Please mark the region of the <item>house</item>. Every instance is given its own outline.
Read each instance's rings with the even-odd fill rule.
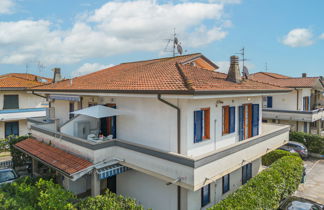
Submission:
[[[278,95],[274,94],[263,97],[263,119],[267,122],[277,123],[291,125],[291,130],[308,133],[324,135],[323,129],[324,127],[324,102],[323,98],[324,88],[324,81],[322,77],[307,77],[306,72],[300,77],[290,77],[274,73],[266,72],[261,72],[250,75],[250,79],[257,81],[282,87],[293,88],[293,91],[286,95]]]
[[[32,117],[44,117],[46,114],[46,100],[45,98],[31,92],[27,91],[28,88],[36,87],[37,86],[46,84],[52,80],[42,77],[37,76],[32,74],[11,73],[9,74],[0,75],[0,139],[6,138],[11,135],[25,135],[28,133],[27,126],[27,118]]]
[[[81,195],[97,195],[106,189],[121,195],[134,198],[146,208],[161,209],[205,209],[218,202],[258,173],[260,169],[262,156],[286,143],[289,137],[289,126],[283,125],[261,123],[262,109],[262,97],[266,95],[288,93],[292,89],[279,87],[242,78],[240,74],[238,57],[232,55],[229,75],[217,72],[218,67],[201,53],[150,60],[124,63],[86,75],[31,89],[36,93],[47,97],[50,102],[49,118],[30,118],[28,123],[33,137],[17,143],[15,147],[32,157],[34,174],[40,174],[38,164],[46,165],[56,171],[59,183],[76,194]]]

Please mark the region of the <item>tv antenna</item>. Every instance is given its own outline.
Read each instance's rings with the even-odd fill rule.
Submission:
[[[265,71],[268,72],[268,64],[269,63],[265,62]]]
[[[241,55],[242,57],[243,58],[239,60],[242,61],[242,71],[243,75],[247,77],[249,75],[248,70],[248,69],[245,65],[245,61],[247,61],[250,59],[246,59],[245,56],[245,47],[243,47],[240,51],[239,53],[235,53]],[[247,74],[247,75],[245,74],[246,72]]]
[[[174,28],[173,38],[171,39],[167,39],[167,43],[164,49],[165,52],[172,52],[172,56],[175,57],[178,53],[178,55],[182,55],[183,53],[183,49],[181,45],[181,43],[177,37],[177,35],[175,30]],[[172,43],[172,50],[168,50],[170,43]]]

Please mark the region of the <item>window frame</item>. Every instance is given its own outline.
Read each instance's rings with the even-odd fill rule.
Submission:
[[[246,184],[252,177],[252,168],[253,170],[252,166],[253,167],[252,163],[249,163],[243,166],[242,167],[242,185]]]
[[[194,123],[193,121],[194,127],[194,143],[197,143],[202,142],[206,140],[210,140],[210,107],[206,107],[208,108],[202,108],[198,110],[194,110]],[[196,123],[195,114],[195,112],[202,112],[201,127],[201,139],[195,139],[196,137],[196,135],[195,135],[197,131],[196,132],[197,127],[195,127]]]
[[[232,106],[226,105],[224,106],[222,106],[222,134],[223,136],[229,134],[235,133],[236,131],[236,106]],[[233,110],[233,114],[234,118],[232,123],[231,116],[231,110]],[[231,125],[235,126],[232,129]]]
[[[224,194],[228,192],[229,192],[230,188],[230,174],[228,174],[222,177],[222,193]],[[227,183],[228,182],[226,189],[225,186],[225,179],[228,179]]]
[[[205,207],[207,205],[211,202],[210,195],[211,195],[210,190],[210,184],[206,185],[201,188],[201,207]],[[205,195],[204,191],[207,189],[208,190],[207,199],[204,197]],[[205,188],[206,187],[208,188]]]

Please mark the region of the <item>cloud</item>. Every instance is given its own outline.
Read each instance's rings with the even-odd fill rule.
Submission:
[[[237,4],[241,3],[241,0],[211,0],[208,2],[214,2],[226,4]]]
[[[319,39],[324,39],[324,33],[322,33],[319,37]]]
[[[104,64],[94,63],[86,63],[81,66],[81,67],[76,70],[72,72],[72,76],[75,77],[91,73],[92,72],[93,72],[110,67],[114,66],[113,64],[103,65]]]
[[[220,3],[200,3],[184,2],[175,4],[169,3],[158,3],[157,1],[141,0],[123,2],[119,1],[108,2],[97,9],[78,16],[76,22],[69,28],[62,30],[55,24],[46,20],[23,20],[12,22],[0,22],[0,63],[5,64],[24,64],[28,62],[41,62],[47,65],[56,64],[65,64],[76,63],[84,59],[96,58],[137,51],[153,51],[158,52],[163,51],[166,44],[165,39],[171,37],[173,28],[176,28],[177,33],[184,49],[194,47],[205,45],[218,40],[224,39],[227,35],[225,23],[231,23],[224,16],[224,5]]]
[[[314,43],[313,36],[312,32],[308,29],[302,28],[297,28],[292,30],[282,39],[282,43],[285,45],[292,47],[303,47],[312,45]]]
[[[0,14],[9,14],[13,13],[13,11],[15,4],[12,0],[0,0]]]

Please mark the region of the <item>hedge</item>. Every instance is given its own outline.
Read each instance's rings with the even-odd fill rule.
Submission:
[[[25,166],[26,164],[31,162],[31,157],[26,154],[13,147],[15,144],[19,142],[28,138],[30,137],[28,136],[9,136],[8,140],[10,151],[11,154],[14,167],[21,166]]]
[[[291,153],[287,151],[281,150],[277,150],[273,151],[267,154],[262,157],[262,165],[267,166],[269,166],[277,160],[285,156],[295,156],[299,157],[299,154],[297,153]]]
[[[307,147],[308,151],[312,153],[316,153],[324,155],[324,137],[317,135],[310,134],[302,132],[291,132],[289,137],[290,141],[294,141],[302,143]]]
[[[214,206],[209,209],[213,210],[238,209],[240,210],[261,209],[277,209],[281,200],[287,197],[297,190],[298,186],[301,181],[303,169],[303,163],[300,157],[292,156],[285,156],[274,162],[269,168],[268,168],[259,173],[258,175],[248,181],[248,183],[242,186],[235,192],[231,194],[225,199],[220,202]]]
[[[52,180],[36,179],[28,177],[23,177],[10,184],[0,185],[0,208],[4,210],[18,209],[25,210],[94,210],[109,209],[120,210],[124,209],[131,210],[145,210],[142,206],[137,205],[135,200],[123,197],[107,191],[106,194],[94,197],[90,197],[84,200],[78,199],[73,193],[66,190],[57,184],[54,184]]]

